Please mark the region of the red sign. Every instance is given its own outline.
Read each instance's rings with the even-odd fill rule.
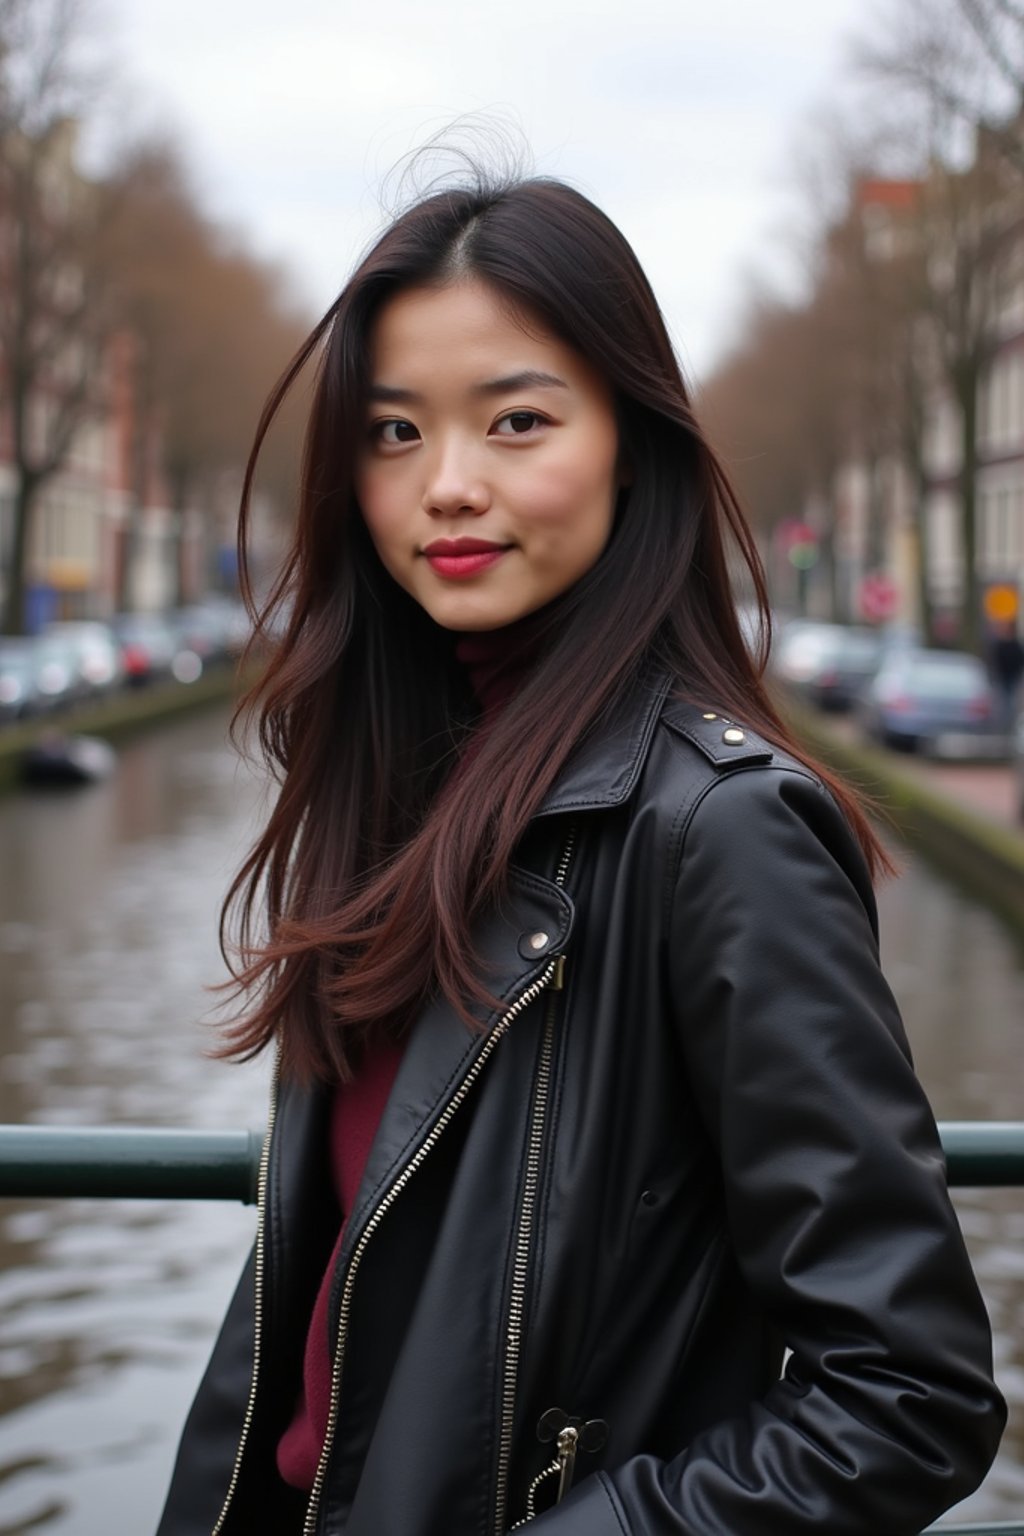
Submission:
[[[783,548],[787,551],[796,545],[818,545],[818,534],[809,524],[796,519],[789,519],[779,524],[777,530],[777,536]]]
[[[858,592],[858,603],[862,616],[868,621],[879,622],[892,618],[897,611],[899,600],[899,590],[895,582],[883,572],[873,572],[865,575],[861,580]]]

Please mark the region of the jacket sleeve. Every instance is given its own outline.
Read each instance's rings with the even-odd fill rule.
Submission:
[[[709,1427],[668,1462],[644,1455],[587,1479],[535,1528],[559,1536],[773,1536],[828,1531],[830,1536],[910,1536],[977,1486],[994,1456],[1006,1414],[992,1381],[990,1329],[946,1189],[944,1163],[932,1115],[914,1074],[897,1009],[879,970],[870,884],[859,848],[831,795],[803,771],[772,768],[729,773],[709,790],[686,831],[672,903],[670,964],[673,1006],[696,1100],[719,1158],[728,1228],[742,1274],[757,1305],[773,1319],[791,1353],[781,1379],[741,1415]]]
[[[156,1536],[204,1536],[213,1529],[226,1495],[244,1418],[252,1372],[254,1313],[254,1249],[247,1261],[220,1330],[214,1349],[182,1433],[168,1496]]]

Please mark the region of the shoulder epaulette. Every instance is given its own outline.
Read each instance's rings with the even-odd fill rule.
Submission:
[[[714,709],[701,710],[685,702],[673,701],[663,711],[662,718],[671,729],[688,740],[717,768],[726,768],[746,764],[761,764],[771,762],[775,754],[774,750],[762,737]]]

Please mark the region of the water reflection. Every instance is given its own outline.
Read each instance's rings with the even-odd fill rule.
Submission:
[[[226,715],[214,712],[174,726],[123,750],[117,777],[84,793],[0,801],[0,1119],[26,1122],[259,1126],[265,1109],[266,1067],[229,1068],[204,1058],[209,982],[223,974],[215,937],[219,903],[261,812],[260,787],[225,748]],[[177,1432],[254,1227],[254,1213],[228,1205],[79,1201],[10,1204],[0,1209],[0,1531],[89,1536],[154,1528]],[[907,1019],[919,1069],[941,1118],[1024,1117],[1024,1056],[1018,1040],[1024,1011],[1024,961],[1003,927],[912,862],[903,877],[880,892],[884,962]],[[963,1191],[957,1203],[996,1327],[999,1376],[1015,1407],[1006,1445],[984,1490],[957,1511],[957,1519],[1018,1518],[1024,1504],[1024,1197],[1016,1191]]]
[[[27,796],[0,804],[0,1118],[35,1123],[260,1125],[265,1113],[265,1068],[229,1068],[203,1058],[212,1033],[200,1022],[211,1006],[205,985],[223,975],[215,940],[218,905],[261,809],[259,786],[225,751],[225,714],[196,717],[124,750],[116,779],[78,794]],[[209,1344],[211,1321],[225,1303],[254,1226],[253,1212],[225,1205],[82,1201],[8,1204],[0,1221],[0,1413],[4,1413],[0,1459],[0,1529],[82,1535],[153,1528],[177,1430]]]
[[[903,866],[902,878],[883,887],[879,893],[883,964],[906,1020],[918,1070],[939,1119],[1024,1119],[1024,1052],[1020,1049],[1024,1016],[1024,959],[1019,941],[990,913],[968,902],[921,863],[894,849]],[[1020,1519],[1024,1506],[1024,1193],[1017,1190],[964,1190],[956,1192],[955,1202],[994,1327],[997,1377],[1011,1404],[1010,1419],[1000,1454],[982,1490],[956,1509],[956,1520]]]

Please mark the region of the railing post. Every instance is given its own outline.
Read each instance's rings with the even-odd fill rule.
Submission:
[[[39,1126],[1,1126],[0,1131],[0,1196],[37,1196],[231,1200],[255,1204],[262,1134],[251,1130],[208,1131],[121,1128],[74,1128]]]

